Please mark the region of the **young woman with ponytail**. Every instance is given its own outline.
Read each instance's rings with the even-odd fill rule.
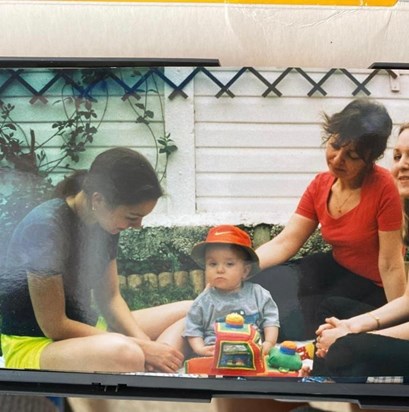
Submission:
[[[58,185],[55,198],[45,202],[34,209],[18,224],[9,243],[6,266],[8,270],[1,277],[1,287],[5,296],[2,303],[2,329],[1,344],[6,367],[51,370],[129,372],[151,370],[174,372],[182,365],[183,359],[181,334],[185,315],[191,303],[187,301],[131,312],[120,293],[116,259],[119,232],[129,228],[139,228],[144,217],[152,211],[163,192],[154,170],[146,158],[136,151],[124,148],[113,148],[102,153],[95,158],[89,170],[76,172]]]

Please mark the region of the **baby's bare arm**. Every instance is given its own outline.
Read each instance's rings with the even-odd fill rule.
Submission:
[[[202,337],[187,337],[188,341],[192,349],[197,355],[204,356],[213,356],[214,354],[215,347],[214,345],[210,345],[206,346]]]

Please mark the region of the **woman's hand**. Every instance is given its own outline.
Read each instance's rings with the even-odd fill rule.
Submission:
[[[330,347],[337,339],[350,333],[351,331],[348,324],[346,320],[340,320],[334,317],[325,319],[326,323],[322,325],[317,329],[316,334],[318,335],[316,341],[316,349],[317,347],[316,355],[319,357],[325,357]]]
[[[183,354],[171,346],[166,344],[152,341],[148,341],[144,340],[142,341],[138,340],[138,343],[143,351],[145,356],[146,369],[150,371],[155,370],[169,373],[173,373],[180,369],[183,363],[184,359]]]

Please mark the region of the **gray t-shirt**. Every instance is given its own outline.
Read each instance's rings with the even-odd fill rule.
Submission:
[[[11,335],[28,336],[44,336],[35,318],[28,289],[27,276],[28,272],[44,277],[62,275],[63,281],[67,316],[72,319],[92,325],[96,324],[97,314],[92,306],[91,291],[100,282],[106,282],[105,275],[109,262],[116,257],[118,240],[119,236],[110,234],[97,225],[84,225],[63,199],[52,199],[33,209],[17,226],[10,241],[7,254],[6,271],[0,278],[0,287],[5,296],[2,300],[2,333]]]
[[[246,323],[250,323],[256,325],[262,335],[264,327],[273,326],[279,327],[279,317],[277,305],[273,300],[270,293],[259,285],[248,282],[244,282],[243,286],[238,292],[228,293],[220,291],[215,288],[209,288],[203,291],[195,300],[187,316],[184,337],[203,337],[205,345],[211,345],[215,343],[214,322],[224,322],[226,315],[234,312],[243,315]]]

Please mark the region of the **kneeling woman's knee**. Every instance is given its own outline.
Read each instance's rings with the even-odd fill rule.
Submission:
[[[362,355],[361,349],[365,347],[364,338],[365,340],[365,334],[349,334],[338,339],[331,347],[326,356],[326,365],[330,373],[340,376],[346,376],[351,374],[351,367],[360,362]]]
[[[145,367],[145,357],[143,351],[133,338],[118,334],[114,334],[112,333],[109,339],[109,350],[110,354],[117,364],[120,371],[128,372],[137,371],[144,371]]]

